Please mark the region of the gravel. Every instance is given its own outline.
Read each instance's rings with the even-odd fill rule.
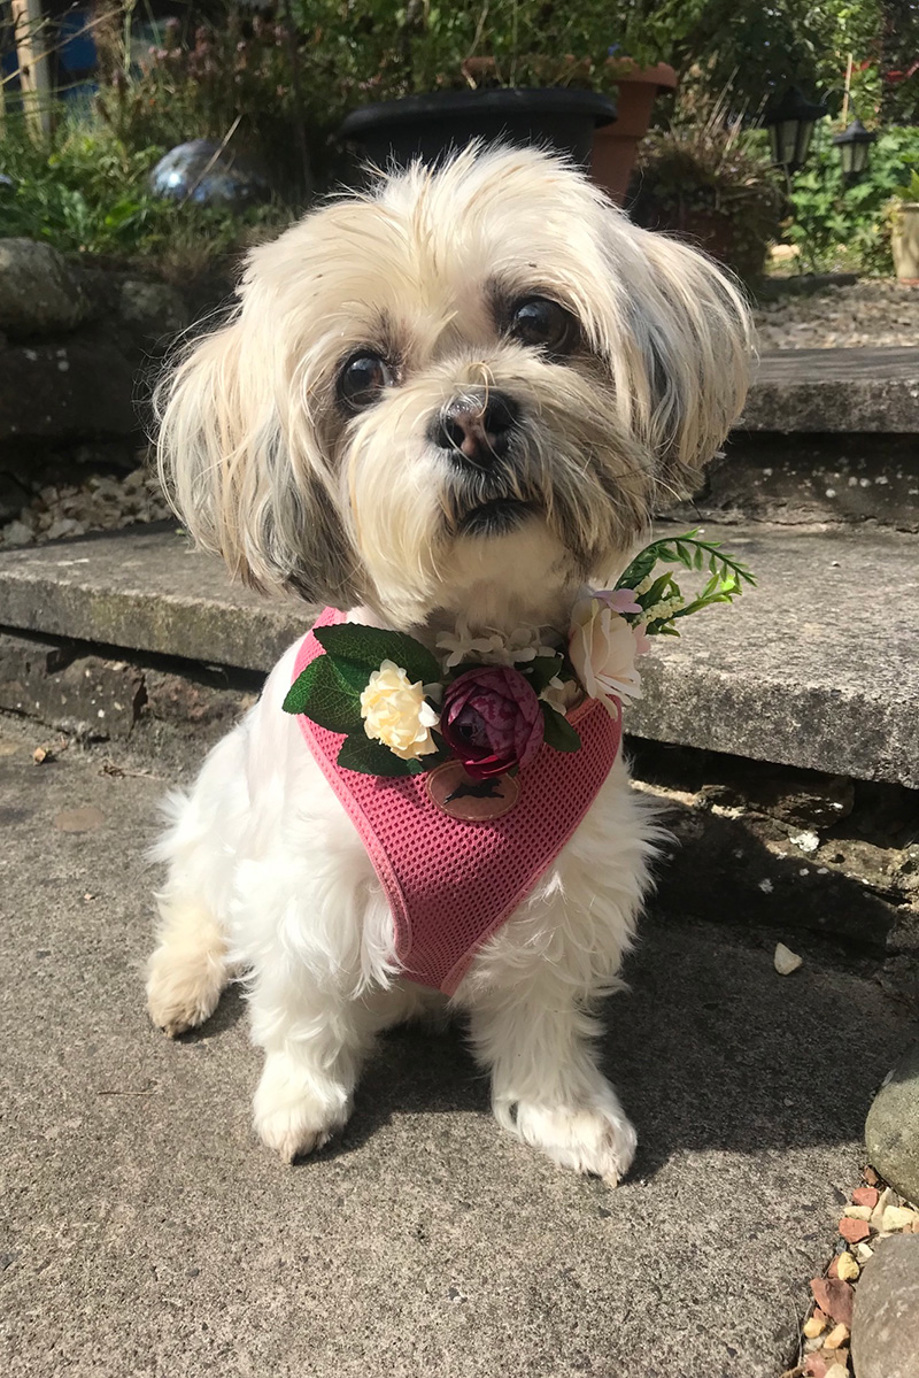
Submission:
[[[123,476],[94,473],[78,484],[50,484],[42,488],[19,515],[0,529],[0,548],[11,548],[43,543],[65,537],[79,536],[91,531],[116,529],[134,524],[158,521],[170,516],[171,511],[154,472],[143,465]]]
[[[807,348],[901,347],[919,345],[919,287],[885,279],[866,279],[850,285],[828,287],[812,295],[789,294],[773,302],[762,302],[754,313],[761,351]]]

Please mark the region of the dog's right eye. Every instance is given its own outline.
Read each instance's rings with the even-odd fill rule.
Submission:
[[[354,355],[343,366],[338,378],[338,392],[341,400],[351,411],[363,410],[377,401],[382,391],[395,383],[393,371],[383,358],[373,353],[367,352]]]

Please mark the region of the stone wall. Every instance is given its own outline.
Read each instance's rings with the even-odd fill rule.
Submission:
[[[14,517],[45,484],[78,481],[86,472],[128,472],[138,465],[138,452],[144,445],[144,411],[149,393],[149,380],[165,350],[191,322],[192,311],[182,294],[165,282],[133,270],[93,261],[83,264],[67,260],[49,245],[16,238],[0,240],[0,523]]]

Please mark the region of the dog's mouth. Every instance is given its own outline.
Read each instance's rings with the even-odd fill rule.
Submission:
[[[467,536],[490,537],[503,535],[521,526],[535,509],[531,502],[513,498],[497,498],[474,508],[463,516],[458,525],[458,534]]]

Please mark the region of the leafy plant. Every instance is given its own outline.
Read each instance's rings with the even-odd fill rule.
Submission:
[[[166,260],[179,272],[187,249],[199,271],[228,254],[266,226],[288,222],[291,212],[279,204],[253,208],[238,214],[221,207],[160,201],[147,190],[148,171],[165,149],[155,145],[130,148],[103,125],[63,121],[50,139],[36,143],[21,120],[8,116],[0,133],[0,169],[6,176],[0,184],[0,236],[23,236],[51,243],[62,252]]]
[[[578,4],[538,0],[460,0],[449,6],[408,0],[371,0],[359,7],[336,0],[293,0],[292,11],[306,42],[303,54],[308,86],[316,79],[325,90],[333,76],[343,110],[358,104],[440,89],[473,89],[484,86],[588,86],[602,91],[616,87],[616,71],[605,62],[612,50],[646,64],[667,56],[668,32],[651,0],[583,0]]]
[[[813,271],[824,271],[843,265],[882,275],[891,271],[888,204],[906,178],[919,146],[919,127],[883,129],[871,150],[870,167],[859,183],[849,189],[844,186],[837,149],[832,146],[833,128],[825,121],[816,131],[807,167],[792,178],[790,193],[792,216],[784,231],[784,238],[800,247],[802,260]]]
[[[727,94],[704,113],[695,101],[690,109],[681,106],[670,130],[653,132],[641,144],[629,202],[631,217],[645,227],[679,233],[693,238],[742,277],[750,280],[761,271],[768,245],[778,234],[785,204],[782,186],[765,152],[761,133],[744,130],[740,118],[726,118]]]
[[[177,18],[151,28],[154,41],[138,55],[136,40],[126,37],[120,52],[108,52],[110,75],[97,97],[97,112],[123,145],[136,149],[156,144],[168,148],[195,137],[221,141],[233,130],[234,146],[256,150],[281,183],[303,187],[305,176],[299,133],[303,130],[298,41],[292,29],[229,3],[219,21],[199,24],[189,32]]]
[[[919,168],[910,168],[908,179],[905,183],[894,188],[893,193],[898,200],[906,202],[914,202],[919,201]]]
[[[629,615],[629,620],[642,623],[647,634],[680,635],[674,621],[719,603],[731,602],[743,593],[745,584],[755,586],[756,578],[745,564],[722,550],[720,543],[701,540],[697,529],[683,534],[651,543],[638,554],[617,581],[616,588],[634,591],[642,613]],[[700,591],[687,602],[674,575],[669,570],[653,578],[654,567],[659,563],[679,565],[692,572],[708,572],[709,577]]]

